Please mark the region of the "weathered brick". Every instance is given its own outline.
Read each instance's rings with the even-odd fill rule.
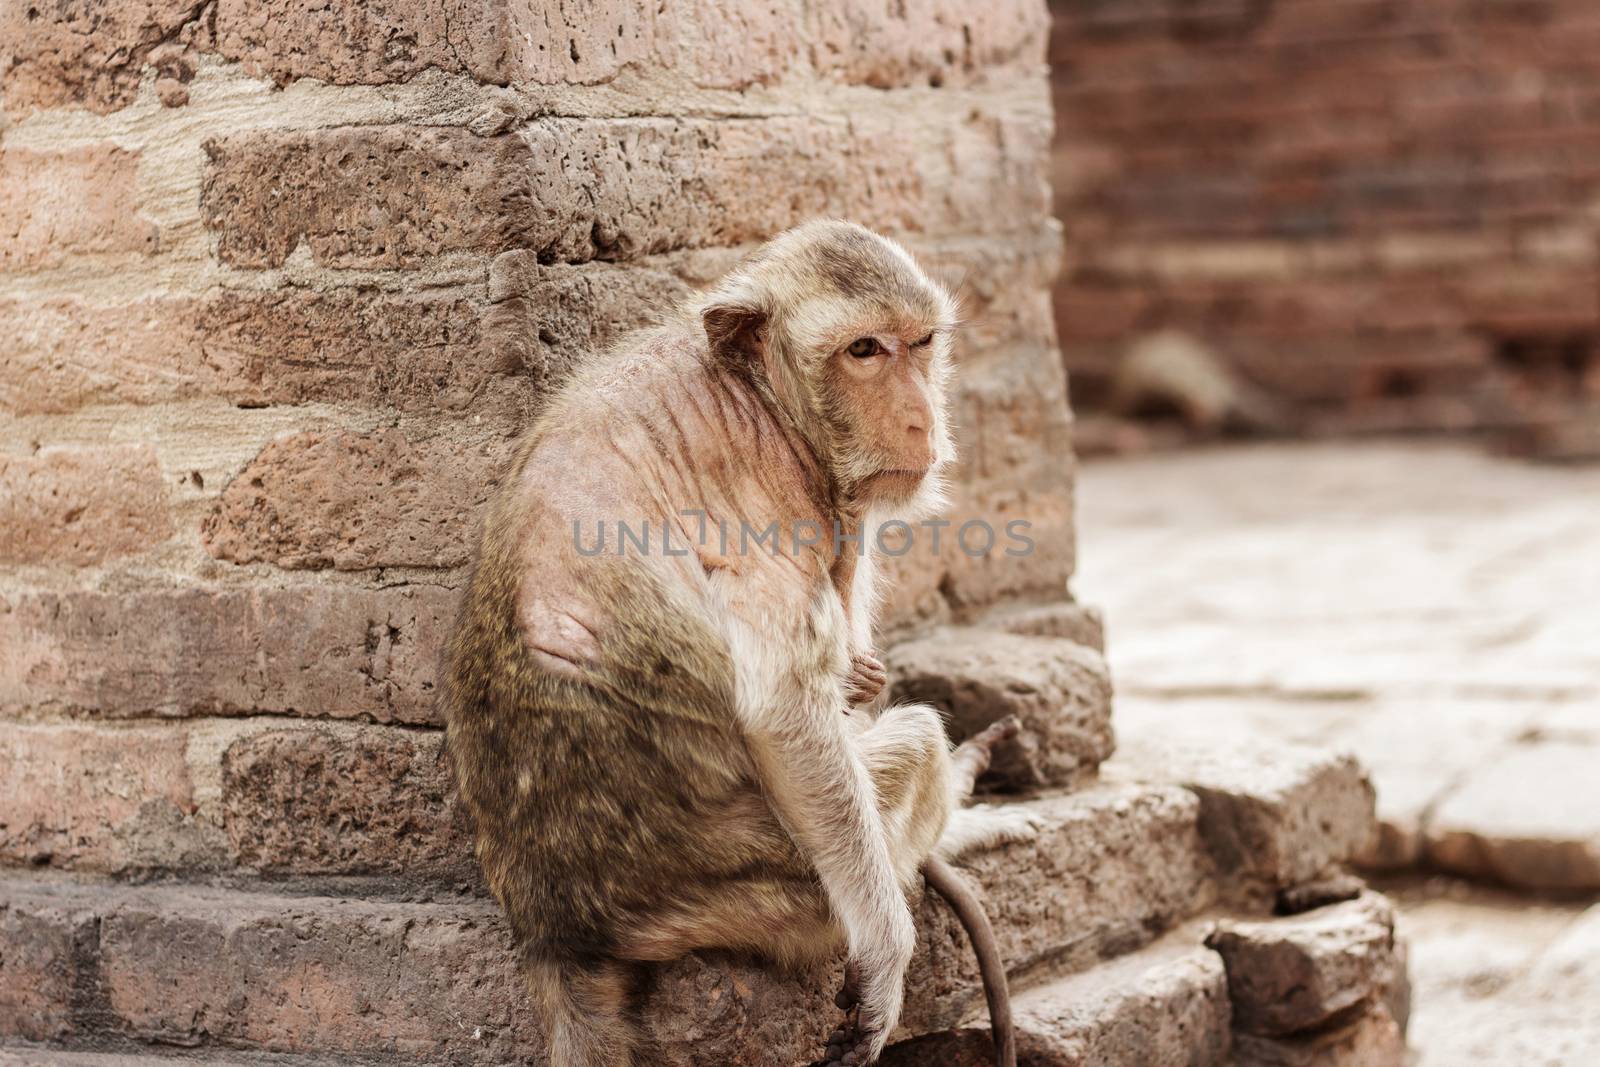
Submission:
[[[273,874],[381,874],[435,882],[481,883],[472,844],[451,804],[452,786],[441,733],[366,726],[340,729],[302,726],[253,733],[230,744],[221,756],[221,817],[237,863]]]
[[[323,293],[303,291],[256,292],[240,290],[215,293],[198,308],[195,321],[196,345],[203,357],[200,387],[246,407],[314,401],[428,410],[463,408],[516,368],[494,360],[484,343],[477,304],[468,295],[453,291],[409,296],[343,289]]]
[[[1147,947],[1091,969],[1012,994],[1018,1061],[1032,1067],[1149,1067],[1156,1064],[1182,1064],[1186,1067],[1223,1067],[1231,1063],[1228,995],[1221,964],[1216,955],[1201,948],[1194,930],[1182,929]],[[997,1061],[986,1018],[961,1027],[889,1047],[882,1061],[884,1067],[987,1067]]]
[[[239,62],[250,74],[267,77],[281,85],[305,76],[336,84],[375,84],[404,81],[429,68],[471,75],[480,80],[504,84],[517,69],[515,58],[519,50],[533,45],[511,33],[509,3],[448,0],[438,5],[411,0],[379,0],[375,3],[339,0],[312,8],[282,0],[254,3],[243,0],[220,0],[214,11],[215,49],[222,57]]]
[[[146,550],[167,539],[173,530],[162,473],[154,450],[147,445],[97,448],[49,448],[30,456],[0,455],[0,562],[16,564],[55,563],[86,565]]]
[[[279,267],[303,240],[317,263],[372,268],[407,265],[427,256],[460,251],[493,252],[509,245],[516,234],[534,223],[523,174],[529,166],[527,146],[514,136],[480,137],[462,128],[358,127],[307,132],[238,134],[208,141],[200,210],[206,227],[218,233],[217,255],[228,264],[249,267]]]
[[[23,899],[8,886],[0,890],[0,1037],[43,1041],[61,1037],[74,1031],[82,997],[82,987],[89,983],[93,941],[96,935],[94,912],[73,900]]]
[[[111,308],[95,307],[71,298],[0,301],[0,328],[9,340],[0,355],[0,407],[14,414],[56,414],[104,402],[147,403],[192,393],[201,363],[193,321],[193,305],[187,300],[153,299]]]
[[[493,302],[484,319],[485,340],[498,364],[516,367],[542,381],[556,380],[580,360],[600,351],[630,331],[660,321],[665,313],[691,293],[688,285],[675,275],[653,266],[601,264],[579,266],[539,263],[536,253],[515,250],[496,257],[490,272],[490,297]]]
[[[195,805],[186,757],[187,733],[179,726],[116,728],[108,726],[10,723],[0,741],[0,859],[15,864],[38,864],[112,871],[145,865],[177,867],[188,852],[179,842],[182,824],[194,815]]]
[[[891,231],[939,233],[989,227],[998,213],[1016,230],[1040,225],[1049,213],[1044,173],[1049,123],[1042,117],[976,110],[914,130],[895,112],[861,114],[847,125],[806,118],[758,119],[734,123],[683,119],[539,119],[518,132],[482,138],[462,129],[385,127],[239,135],[209,141],[201,211],[224,262],[247,267],[278,267],[303,239],[317,263],[344,267],[401,267],[441,253],[531,249],[547,262],[622,259],[682,248],[721,247],[755,241],[818,214],[842,215]]]
[[[990,625],[1008,632],[1026,635],[1066,639],[1105,654],[1105,625],[1102,611],[1096,607],[1078,604],[1067,600],[1058,600],[1047,604],[1023,607],[998,612],[987,620]]]
[[[132,103],[145,62],[161,43],[189,36],[205,4],[191,0],[112,0],[104,3],[49,4],[29,2],[9,3],[0,8],[0,87],[7,110],[15,112],[75,104],[103,114]]]
[[[1393,907],[1383,897],[1369,893],[1356,900],[1335,904],[1288,918],[1266,921],[1224,921],[1207,937],[1206,944],[1220,954],[1226,967],[1235,1029],[1275,1038],[1320,1030],[1365,1006],[1378,1003],[1384,992],[1384,984],[1396,969]]]
[[[0,356],[0,406],[18,414],[61,413],[100,403],[147,404],[216,395],[245,408],[314,401],[430,410],[464,408],[519,368],[497,362],[483,343],[477,305],[461,294],[402,296],[359,290],[265,292],[228,289],[202,299],[154,298],[104,308],[70,298],[0,302],[0,326],[12,340]]]
[[[0,154],[0,271],[14,271],[60,264],[70,256],[98,253],[155,251],[159,229],[138,208],[140,201],[137,179],[140,155],[111,144],[100,144],[51,152],[7,147]],[[26,4],[8,4],[7,13],[20,11]]]
[[[988,67],[1016,63],[1043,64],[1049,23],[1044,5],[1026,0],[998,0],[992,3],[972,3],[967,0],[914,0],[888,9],[859,0],[808,5],[806,36],[815,68],[827,75],[884,89],[921,82],[935,86],[970,82],[985,73]]]
[[[231,481],[204,522],[202,538],[211,555],[237,563],[270,562],[289,569],[330,567],[351,570],[382,566],[455,567],[469,560],[477,511],[493,489],[513,442],[503,433],[484,440],[440,438],[414,443],[398,428],[367,433],[341,431],[297,433],[272,442]]]
[[[273,713],[410,722],[437,722],[433,690],[440,641],[454,614],[454,591],[424,584],[376,590],[337,585],[295,585],[279,588],[232,589],[197,585],[181,589],[110,592],[7,591],[0,603],[0,710],[53,710],[107,716]]]
[[[1277,4],[1269,11],[1224,3],[1176,9],[1055,3],[1056,201],[1074,259],[1057,292],[1068,369],[1091,387],[1120,358],[1130,334],[1167,327],[1202,335],[1234,372],[1295,402],[1288,428],[1315,434],[1496,426],[1509,416],[1479,400],[1490,368],[1469,353],[1492,336],[1591,336],[1600,322],[1592,209],[1600,176],[1600,142],[1574,98],[1588,99],[1600,83],[1593,64],[1572,65],[1575,52],[1593,46],[1594,26],[1581,8],[1563,4],[1486,4],[1467,16],[1480,31],[1471,44],[1418,29],[1463,14],[1454,0],[1408,0],[1399,19],[1376,18],[1370,5]],[[1107,403],[1091,388],[1078,391],[1080,413]],[[1378,365],[1370,374],[1350,370],[1361,358]]]

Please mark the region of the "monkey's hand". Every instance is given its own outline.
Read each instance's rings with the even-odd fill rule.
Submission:
[[[897,945],[883,953],[854,953],[846,968],[843,986],[835,999],[836,1005],[846,1012],[846,1019],[829,1037],[823,1059],[815,1067],[862,1067],[876,1062],[898,1021],[902,1003],[904,971],[910,957],[909,945],[914,945],[914,931],[907,908],[905,934],[909,935],[906,946]]]
[[[870,652],[856,652],[852,658],[850,669],[845,678],[845,695],[850,707],[861,707],[871,704],[878,696],[887,682],[887,673],[883,663]]]

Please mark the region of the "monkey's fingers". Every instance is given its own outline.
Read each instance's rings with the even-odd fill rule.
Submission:
[[[859,1002],[859,970],[855,962],[846,963],[842,985],[835,998],[835,1005],[842,1010],[848,1012],[855,1008]]]
[[[887,683],[887,675],[880,665],[875,668],[864,664],[858,659],[853,665],[850,675],[846,678],[846,689],[847,697],[852,706],[868,704],[877,697]]]

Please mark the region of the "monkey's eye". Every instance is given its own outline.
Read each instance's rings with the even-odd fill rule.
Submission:
[[[867,358],[879,353],[881,349],[877,341],[869,336],[853,341],[847,348],[850,355],[857,358]]]
[[[933,338],[933,333],[931,332],[920,339],[912,343],[910,347],[917,348],[922,348],[928,346],[931,342]]]

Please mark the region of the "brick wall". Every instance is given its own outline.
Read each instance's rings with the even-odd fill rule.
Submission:
[[[1032,0],[927,0],[894,9],[849,0],[687,3],[338,0],[321,5],[113,0],[87,7],[24,2],[0,10],[0,865],[0,1037],[141,1050],[150,1042],[503,1062],[537,1045],[448,796],[434,697],[435,666],[477,518],[515,435],[563,368],[713,277],[766,234],[821,213],[846,215],[899,235],[961,289],[973,324],[961,346],[956,410],[962,454],[952,517],[1028,518],[1040,549],[1030,557],[914,559],[889,610],[891,636],[1012,602],[1062,597],[1072,565],[1070,432],[1049,296],[1060,253],[1046,182],[1051,121],[1044,60],[1047,13]],[[172,989],[150,978],[157,963],[190,984]]]
[[[1285,401],[1302,429],[1442,428],[1540,422],[1583,398],[1600,402],[1600,10],[1586,0],[1054,0],[1055,203],[1065,225],[1069,258],[1055,296],[1063,348],[1079,406],[1102,407],[1130,337],[1175,326],[1206,342],[1240,375]]]

